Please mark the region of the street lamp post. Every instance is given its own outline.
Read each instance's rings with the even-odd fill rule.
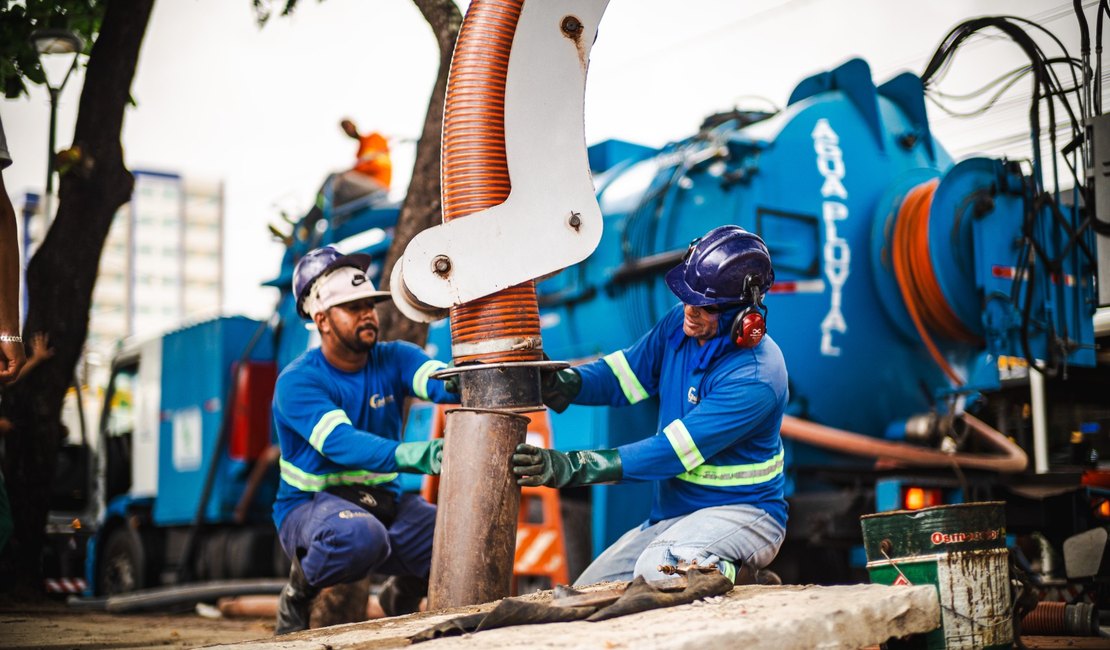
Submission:
[[[84,44],[81,38],[71,31],[64,29],[41,29],[32,32],[30,39],[36,50],[43,72],[50,99],[50,118],[46,184],[43,203],[45,223],[48,228],[53,218],[53,183],[55,167],[55,143],[58,99],[67,81],[77,64],[77,56],[83,50]]]

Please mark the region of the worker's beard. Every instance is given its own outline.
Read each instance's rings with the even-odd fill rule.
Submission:
[[[369,352],[376,344],[378,339],[379,329],[377,325],[371,324],[356,327],[353,332],[346,336],[338,336],[339,340],[342,345],[352,352],[360,354]]]

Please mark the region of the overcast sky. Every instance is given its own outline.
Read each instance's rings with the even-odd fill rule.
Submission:
[[[265,316],[276,295],[258,284],[276,275],[282,247],[269,239],[266,223],[279,223],[279,209],[303,214],[325,174],[351,164],[355,145],[336,127],[340,117],[351,116],[362,129],[377,129],[394,139],[394,186],[403,192],[436,70],[437,54],[431,31],[408,0],[303,0],[293,18],[276,17],[262,30],[256,25],[249,0],[158,0],[143,44],[133,95],[139,106],[128,110],[123,133],[125,160],[132,169],[164,171],[225,183],[225,312]],[[857,56],[867,59],[880,83],[904,70],[918,72],[953,25],[972,16],[1008,13],[1031,18],[1055,32],[1078,57],[1078,30],[1070,2],[1055,0],[709,0],[611,0],[592,54],[586,99],[587,142],[619,137],[656,146],[692,134],[706,114],[727,108],[783,106],[797,81]],[[29,98],[0,101],[0,110],[15,163],[3,175],[18,210],[23,191],[41,191],[45,175],[49,109],[46,93],[37,87]],[[980,150],[1024,155],[1020,135],[1028,117],[1025,100],[1005,102],[996,113],[971,122],[950,119],[932,108],[934,134],[958,157]],[[1016,46],[1000,39],[982,39],[959,55],[942,89],[955,93],[969,90],[1025,62]],[[70,144],[83,75],[78,74],[67,84],[59,112],[58,147]],[[1084,0],[1093,33],[1094,1]],[[1014,92],[1028,96],[1028,83],[1021,83]]]

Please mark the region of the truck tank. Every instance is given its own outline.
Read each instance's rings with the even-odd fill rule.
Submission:
[[[972,485],[982,467],[1021,471],[1026,454],[993,430],[994,446],[1004,446],[1005,463],[964,428],[950,426],[952,416],[972,408],[1001,428],[995,416],[1016,409],[1022,413],[1004,433],[1029,448],[1029,364],[1040,363],[1053,381],[1095,366],[1095,263],[1092,232],[1080,228],[1080,212],[1049,201],[1035,202],[1034,173],[1011,161],[975,157],[956,164],[930,133],[921,78],[907,72],[876,86],[866,62],[856,59],[799,83],[786,109],[776,114],[735,112],[709,117],[697,135],[658,149],[612,140],[590,147],[590,161],[606,227],[600,245],[590,258],[538,284],[545,352],[553,359],[589,360],[634,342],[677,302],[661,279],[681,259],[692,239],[726,222],[758,233],[769,246],[777,277],[768,299],[768,331],[783,350],[790,374],[791,416],[855,434],[856,441],[881,440],[890,447],[935,451],[945,437],[950,451],[970,452]],[[844,445],[799,443],[784,424],[792,515],[790,533],[828,541],[813,530],[842,529],[849,540],[859,535],[856,515],[896,505],[876,501],[877,459],[887,453],[845,454]],[[557,448],[611,447],[638,439],[656,430],[652,404],[623,409],[572,408],[551,417]],[[625,485],[591,488],[593,555],[645,518],[649,487]],[[1059,426],[1073,428],[1108,416],[1096,397],[1108,374],[1093,370],[1081,380],[1096,404],[1078,405]],[[428,348],[445,356],[451,347],[447,327],[434,324]],[[934,414],[927,431],[913,446],[905,441],[915,415]],[[936,455],[929,464],[954,481],[950,461]],[[996,400],[1003,389],[1019,393],[1017,399]],[[994,483],[998,474],[985,470],[981,480]],[[966,490],[969,477],[955,469]]]
[[[660,279],[663,272],[678,262],[691,240],[716,226],[731,222],[761,235],[770,249],[777,277],[767,301],[769,331],[787,356],[795,414],[824,424],[879,437],[892,423],[933,407],[938,396],[967,389],[969,379],[993,387],[980,366],[1007,354],[1024,356],[1014,337],[1017,322],[995,323],[1008,307],[1023,215],[1021,178],[1002,161],[975,159],[956,165],[928,133],[920,79],[908,73],[875,87],[865,62],[857,59],[800,83],[785,110],[773,116],[738,115],[654,154],[601,171],[595,176],[606,221],[605,236],[592,258],[541,285],[541,301],[545,306],[545,348],[553,358],[584,358],[630,344],[676,303]],[[933,335],[942,355],[963,382],[954,387],[923,345],[898,287],[893,258],[894,225],[910,190],[939,179],[926,231],[905,234],[903,238],[923,238],[928,259],[915,260],[909,271],[925,282],[933,275],[952,314],[947,330],[958,336]],[[1072,345],[1080,347],[1066,356],[1070,364],[1094,365],[1091,268],[1068,279],[1081,285],[1068,293],[1072,309],[1064,316]],[[1043,359],[1044,335],[1031,343]],[[619,148],[621,143],[604,143],[598,147]]]

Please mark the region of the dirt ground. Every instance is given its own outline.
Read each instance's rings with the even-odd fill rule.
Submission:
[[[0,603],[0,649],[31,648],[65,650],[90,650],[108,648],[190,648],[207,645],[232,643],[268,637],[273,633],[273,618],[237,618],[209,619],[192,612],[177,614],[136,614],[114,615],[103,612],[77,611],[60,603],[24,604]]]

